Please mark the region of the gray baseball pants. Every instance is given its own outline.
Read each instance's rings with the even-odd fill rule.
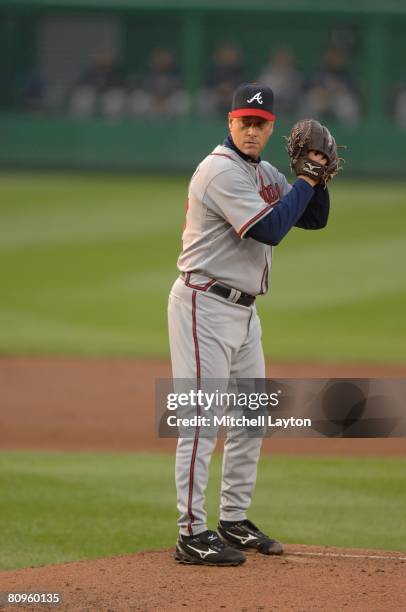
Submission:
[[[180,277],[174,283],[169,298],[168,310],[169,336],[173,379],[223,379],[225,384],[229,378],[265,378],[265,366],[261,338],[261,328],[255,305],[248,307],[235,304],[199,288],[187,287]],[[177,493],[178,523],[180,533],[184,535],[195,535],[207,530],[207,517],[205,507],[205,494],[208,478],[209,463],[216,444],[216,437],[203,437],[197,426],[193,437],[178,437],[175,472]],[[222,470],[220,519],[230,521],[245,520],[255,485],[262,438],[241,436],[237,428],[231,428],[225,437]]]

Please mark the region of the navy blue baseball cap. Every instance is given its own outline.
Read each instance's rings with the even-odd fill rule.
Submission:
[[[274,95],[272,90],[269,86],[259,83],[242,83],[235,91],[233,96],[232,107],[230,114],[231,117],[253,116],[258,116],[271,121],[275,120],[275,116],[273,110]]]

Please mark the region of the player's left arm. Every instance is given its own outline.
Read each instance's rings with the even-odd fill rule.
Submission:
[[[330,200],[328,190],[319,184],[314,187],[314,194],[306,209],[295,225],[297,227],[304,229],[323,229],[327,224],[330,207]]]

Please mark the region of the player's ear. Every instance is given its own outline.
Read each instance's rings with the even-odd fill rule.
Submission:
[[[228,126],[231,132],[231,129],[233,118],[232,119],[231,114],[229,111],[228,116]]]

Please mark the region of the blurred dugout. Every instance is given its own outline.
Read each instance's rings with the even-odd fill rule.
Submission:
[[[183,148],[174,143],[173,167],[183,168],[197,160],[224,123],[232,92],[239,81],[263,80],[275,89],[278,126],[305,115],[336,124],[338,139],[349,144],[355,158],[347,167],[357,172],[399,173],[398,151],[403,151],[398,131],[406,128],[406,77],[403,64],[406,5],[395,0],[362,2],[344,0],[339,4],[309,0],[305,10],[299,0],[288,0],[282,8],[264,0],[252,0],[248,8],[230,0],[207,0],[190,10],[181,9],[178,3],[154,3],[154,8],[145,0],[108,0],[96,11],[91,0],[77,0],[75,13],[69,9],[72,1],[32,0],[0,0],[0,129],[7,127],[0,163],[30,163],[31,158],[18,142],[23,124],[26,139],[38,140],[36,118],[47,121],[66,121],[58,124],[61,130],[76,135],[74,122],[97,119],[129,123],[126,129],[129,136],[132,122],[142,141],[142,131],[156,119],[166,121],[169,131],[172,120],[176,120]],[[45,134],[43,153],[33,160],[38,163],[70,163],[73,154],[61,150],[56,154]],[[167,168],[162,155],[151,149],[145,168]],[[200,122],[195,141],[185,147],[184,140],[190,132],[190,118],[198,117]],[[372,137],[392,152],[393,159],[385,158],[371,147]],[[83,155],[89,165],[98,166],[103,152],[96,150]],[[140,167],[128,145],[128,152],[121,153],[129,164]],[[101,161],[108,166],[118,156],[112,153]],[[360,159],[372,150],[374,158],[372,164]],[[82,164],[77,144],[74,163]],[[172,137],[162,133],[164,142]],[[117,167],[127,164],[118,159]]]

